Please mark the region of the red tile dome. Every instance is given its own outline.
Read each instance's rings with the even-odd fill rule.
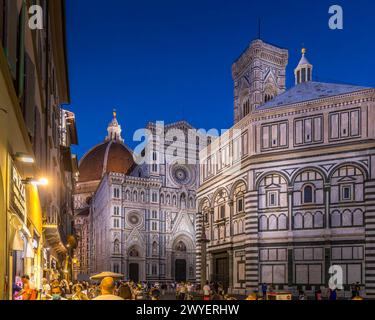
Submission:
[[[128,174],[134,166],[135,164],[132,152],[125,144],[120,141],[110,140],[98,145],[93,148],[80,160],[79,167],[79,182],[84,182],[100,180],[105,173],[113,172],[118,173]]]

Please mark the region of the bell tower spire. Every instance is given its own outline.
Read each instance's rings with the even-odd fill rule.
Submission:
[[[124,142],[124,140],[121,135],[122,130],[117,120],[117,113],[116,109],[113,109],[113,118],[111,122],[109,124],[107,129],[108,135],[107,133],[106,141],[114,140],[115,141]]]
[[[306,82],[312,81],[312,75],[313,65],[309,63],[309,62],[306,57],[306,49],[304,48],[303,47],[301,51],[302,55],[301,59],[295,70],[295,84],[297,85]]]

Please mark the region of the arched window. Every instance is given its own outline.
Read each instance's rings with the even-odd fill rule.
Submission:
[[[353,214],[353,225],[356,226],[362,226],[363,224],[363,212],[361,210],[357,209]]]
[[[194,201],[193,197],[190,197],[189,203],[189,207],[192,208],[194,208]]]
[[[277,230],[278,228],[277,221],[277,217],[275,215],[271,215],[269,218],[269,230]]]
[[[309,212],[308,212],[304,214],[304,224],[303,228],[306,229],[312,229],[313,227],[313,217],[311,213]]]
[[[322,212],[316,212],[314,215],[314,228],[323,228],[324,226],[324,216]]]
[[[133,194],[133,201],[137,201],[138,199],[137,191],[134,191]]]
[[[259,230],[262,231],[266,231],[268,228],[268,220],[266,216],[261,216],[259,220]]]
[[[182,193],[182,194],[180,198],[180,206],[181,208],[185,208],[186,206],[186,197],[185,193]]]
[[[331,227],[340,227],[341,225],[341,215],[339,211],[334,211],[333,213],[332,211],[331,218]]]
[[[235,221],[233,227],[234,235],[237,235],[239,233],[238,230],[238,225],[237,221]]]
[[[312,186],[308,185],[304,187],[303,192],[303,200],[305,204],[312,203],[313,203],[313,190]]]
[[[303,227],[303,218],[301,213],[296,213],[294,216],[294,229],[302,229]]]
[[[278,229],[280,230],[284,230],[288,229],[287,222],[287,216],[283,214],[281,214],[278,218]]]
[[[346,227],[351,226],[352,226],[352,214],[350,210],[345,210],[342,215],[342,226]]]
[[[265,94],[265,102],[267,102],[273,99],[274,98],[273,95],[269,94]]]

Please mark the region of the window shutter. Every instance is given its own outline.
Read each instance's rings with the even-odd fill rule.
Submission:
[[[34,123],[35,119],[35,67],[33,63],[28,55],[26,55],[25,63],[26,67],[25,70],[26,74],[25,89],[25,119],[27,127],[29,133],[33,138],[35,135],[35,127]]]

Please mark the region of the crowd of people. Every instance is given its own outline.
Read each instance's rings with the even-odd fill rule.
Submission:
[[[223,284],[219,282],[206,282],[204,286],[188,282],[174,283],[162,283],[138,282],[117,280],[110,277],[105,277],[99,282],[96,281],[92,282],[83,281],[77,282],[69,282],[65,279],[48,281],[43,278],[41,287],[37,288],[29,276],[25,275],[17,278],[13,286],[13,299],[16,300],[150,300],[171,299],[175,293],[176,300],[236,300],[237,298],[226,293]],[[266,300],[268,295],[276,293],[273,287],[263,283],[261,286],[261,292],[255,292],[247,296],[246,300]],[[351,285],[352,299],[356,300],[360,298],[360,286],[358,282]],[[324,295],[329,300],[337,300],[337,290],[327,289]],[[315,300],[323,300],[322,289],[315,291]],[[307,300],[307,296],[304,291],[299,290],[298,300]]]
[[[338,300],[338,289],[325,288],[327,289],[316,289],[314,293],[314,297],[307,295],[304,290],[299,290],[298,293],[297,299],[301,301],[311,299],[319,301],[325,299],[333,301]],[[272,285],[269,286],[265,283],[261,283],[261,293],[253,293],[248,296],[246,300],[266,300],[268,295],[276,294],[277,293]],[[356,300],[361,300],[362,298],[360,295],[361,287],[358,282],[351,284],[351,298],[349,299]]]
[[[207,283],[203,288],[199,285],[190,282],[170,283],[162,283],[156,282],[152,284],[149,282],[138,282],[117,280],[110,277],[103,278],[101,282],[95,281],[83,281],[69,282],[65,279],[61,280],[54,279],[50,281],[46,279],[42,279],[41,288],[37,288],[32,280],[29,276],[25,275],[17,278],[13,288],[13,299],[16,300],[159,300],[164,297],[166,299],[176,298],[178,300],[192,300],[202,298],[205,300],[218,300],[231,299],[225,293],[223,285],[215,282]]]

